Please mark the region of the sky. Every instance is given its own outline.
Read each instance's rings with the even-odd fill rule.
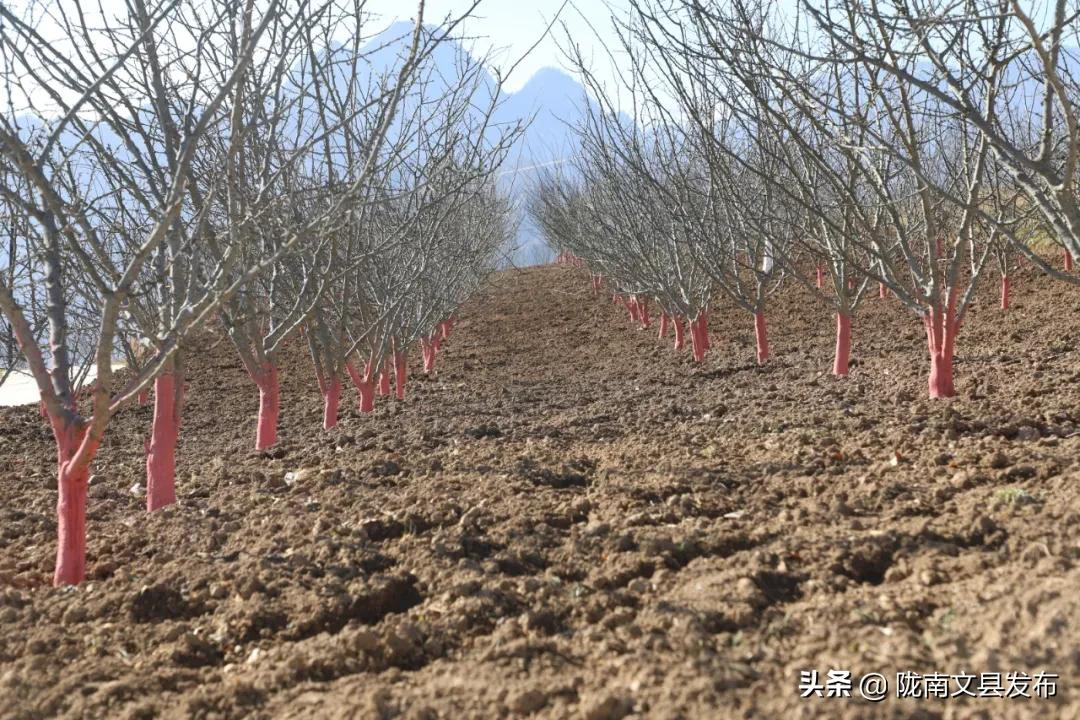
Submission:
[[[595,58],[595,71],[610,74],[606,57],[597,35],[609,46],[615,45],[615,36],[610,23],[610,13],[625,13],[628,4],[622,0],[573,0],[559,13],[565,0],[482,0],[472,16],[462,24],[462,34],[474,39],[474,48],[481,53],[491,50],[494,65],[506,71],[540,39],[540,44],[523,60],[506,80],[506,89],[511,92],[520,88],[538,70],[547,66],[568,70],[560,48],[566,45],[566,33],[570,32],[585,52],[586,58]],[[380,16],[380,22],[415,19],[416,0],[368,0],[367,9]],[[471,5],[470,0],[426,0],[425,21],[436,24],[451,14],[459,15]],[[559,20],[548,37],[544,37],[544,30],[558,14]]]

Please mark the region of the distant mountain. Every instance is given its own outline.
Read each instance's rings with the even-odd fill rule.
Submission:
[[[539,173],[546,169],[564,164],[577,152],[579,144],[573,129],[582,117],[586,98],[582,85],[562,71],[554,68],[544,68],[537,72],[520,90],[508,96],[498,110],[498,120],[509,123],[518,118],[526,118],[531,120],[518,144],[510,154],[503,179],[510,187],[519,211],[518,246],[511,259],[516,264],[533,264],[550,259],[542,233],[533,223],[526,212],[528,196]]]
[[[538,171],[564,163],[577,152],[578,142],[572,129],[582,118],[586,96],[583,86],[568,74],[556,68],[545,68],[538,71],[516,92],[502,95],[492,120],[495,127],[509,127],[522,120],[530,122],[518,143],[510,152],[500,175],[500,182],[514,199],[518,214],[517,242],[507,258],[516,265],[547,261],[546,245],[541,234],[526,215],[526,203]],[[397,66],[411,36],[412,26],[408,23],[395,23],[366,43],[368,48],[382,47],[370,57],[372,72],[382,72]],[[468,52],[457,40],[446,39],[433,52],[434,76],[448,83],[457,76],[463,61],[473,62]],[[485,83],[492,93],[496,88],[496,80],[485,71]],[[477,105],[484,105],[492,96],[477,97]],[[429,32],[437,33],[439,28],[429,28]]]

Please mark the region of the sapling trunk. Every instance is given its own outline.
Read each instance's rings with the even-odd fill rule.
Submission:
[[[398,350],[394,355],[395,389],[397,400],[405,400],[405,390],[407,378],[407,353]]]
[[[816,285],[817,289],[822,289],[824,282],[824,269],[823,265],[819,264],[816,267]]]
[[[50,417],[57,449],[58,463],[58,501],[57,508],[58,530],[58,546],[53,585],[78,584],[85,578],[86,558],[86,506],[89,477],[89,464],[96,452],[96,447],[88,448],[87,459],[78,465],[73,460],[86,436],[87,425]]]
[[[888,290],[885,284],[879,281],[879,299],[887,299],[888,295]]]
[[[436,353],[436,346],[435,342],[427,339],[421,339],[421,345],[423,357],[423,369],[425,374],[429,374],[435,369]]]
[[[259,388],[260,396],[260,403],[257,427],[256,450],[262,450],[268,448],[277,442],[277,427],[280,408],[280,394],[278,370],[272,362],[266,364],[259,375],[252,377]]]
[[[769,357],[769,346],[767,336],[766,320],[763,310],[754,314],[755,335],[757,352],[757,360],[759,364],[765,363]]]
[[[378,392],[379,396],[388,396],[391,392],[391,362],[389,356],[383,359],[381,368],[379,373]]]
[[[694,359],[699,362],[703,360],[710,347],[710,342],[708,336],[708,326],[707,311],[701,310],[696,318],[691,324]]]
[[[1003,274],[1001,277],[1001,295],[1000,304],[1001,310],[1009,310],[1010,300],[1011,281],[1008,275]]]
[[[325,379],[320,383],[324,402],[324,410],[323,423],[324,429],[330,429],[337,425],[338,419],[338,414],[341,390],[341,380],[339,375],[333,375],[329,379]]]
[[[709,348],[708,332],[707,325],[707,313],[703,309],[694,320],[690,322],[691,338],[693,357],[694,361],[702,362]]]
[[[358,391],[359,397],[359,408],[362,413],[372,412],[374,400],[375,390],[373,378],[375,365],[373,360],[369,360],[365,365],[365,371],[362,377],[352,362],[347,363],[347,368],[351,378]]]
[[[700,327],[700,331],[704,348],[707,351],[711,349],[711,342],[708,333],[708,311],[704,309],[699,311],[698,320]]]
[[[147,446],[146,469],[147,474],[146,489],[146,505],[149,513],[176,502],[175,483],[175,453],[179,431],[182,401],[182,377],[178,383],[176,374],[164,373],[155,379],[154,414],[151,437]]]
[[[849,371],[849,362],[851,342],[851,319],[850,315],[838,312],[836,316],[837,323],[835,357],[834,359],[833,374],[840,377],[847,376]]]
[[[922,318],[926,329],[931,363],[928,385],[930,398],[946,398],[955,396],[953,364],[955,337],[960,325],[955,315],[956,290],[950,292],[945,311],[935,306]]]

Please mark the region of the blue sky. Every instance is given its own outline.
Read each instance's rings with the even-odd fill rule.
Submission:
[[[483,0],[471,18],[463,26],[463,33],[475,39],[475,49],[481,52],[492,50],[494,64],[506,69],[526,52],[543,34],[545,28],[558,13],[564,0]],[[559,17],[581,46],[595,56],[597,71],[602,71],[608,64],[603,52],[598,46],[591,24],[609,46],[615,42],[609,19],[612,11],[619,13],[625,12],[626,3],[616,0],[572,0]],[[522,61],[512,76],[507,79],[507,90],[517,90],[538,70],[544,67],[566,67],[558,47],[565,42],[565,31],[557,25],[551,37],[545,38],[529,57]],[[384,21],[410,20],[415,17],[416,0],[369,0],[366,9],[381,16]],[[458,15],[472,4],[466,0],[427,0],[425,11],[426,20],[435,24],[451,14]]]

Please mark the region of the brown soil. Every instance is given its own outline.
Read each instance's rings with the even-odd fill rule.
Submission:
[[[0,421],[0,716],[15,718],[281,717],[538,718],[1074,717],[1080,714],[1079,594],[1080,516],[1080,291],[1028,274],[1016,278],[1013,310],[1001,314],[990,282],[961,331],[955,401],[925,400],[926,338],[915,318],[893,301],[868,300],[854,322],[853,374],[847,381],[830,377],[832,321],[799,287],[785,289],[769,313],[774,359],[764,368],[752,364],[752,319],[722,306],[712,315],[713,352],[700,367],[629,323],[608,299],[592,299],[586,277],[561,267],[500,274],[487,294],[465,308],[434,378],[414,377],[405,402],[382,401],[371,416],[358,415],[351,394],[339,429],[319,432],[320,401],[310,364],[297,346],[284,361],[282,443],[267,453],[252,452],[257,394],[225,342],[202,348],[195,358],[179,454],[179,504],[148,517],[130,487],[140,481],[150,408],[132,408],[115,418],[94,469],[89,512],[89,581],[77,588],[52,589],[55,486],[51,436],[33,408],[4,410]],[[1061,675],[1057,700],[923,700],[799,699],[799,670],[855,672],[1055,672]]]

